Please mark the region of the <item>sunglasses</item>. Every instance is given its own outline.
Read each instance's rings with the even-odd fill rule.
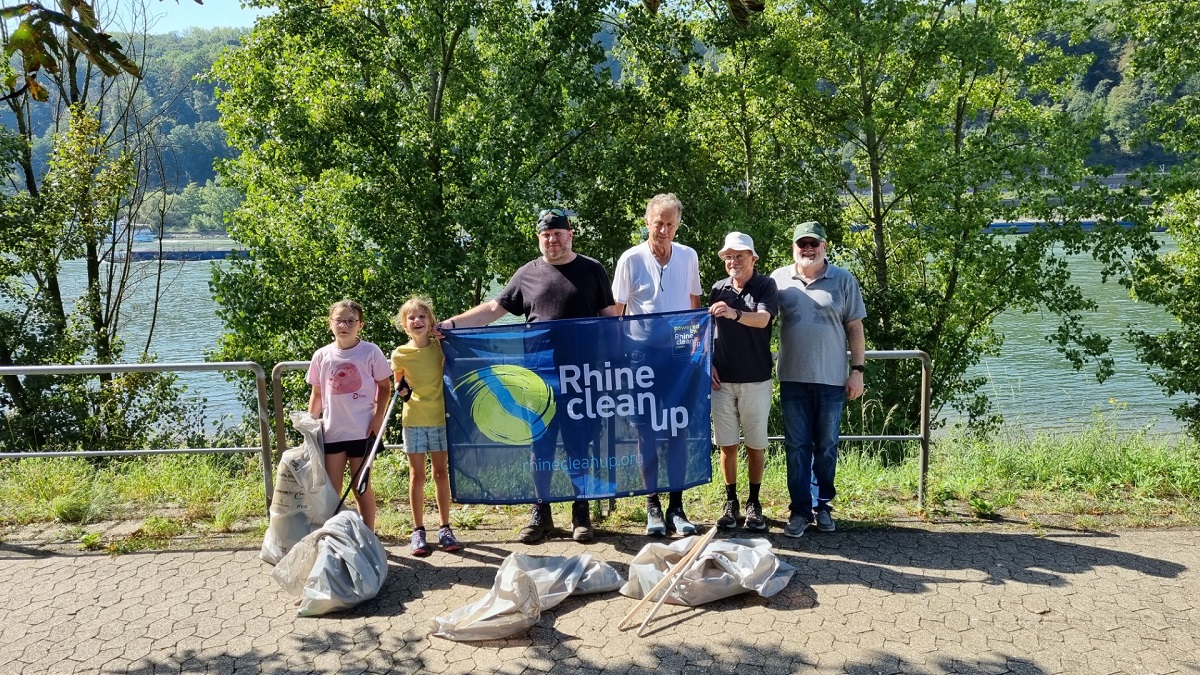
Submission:
[[[800,248],[810,248],[815,249],[819,247],[822,242],[818,240],[812,239],[802,239],[796,241],[795,245]]]

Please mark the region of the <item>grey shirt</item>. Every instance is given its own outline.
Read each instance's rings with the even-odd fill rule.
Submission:
[[[777,269],[770,275],[777,285],[781,334],[777,371],[779,380],[840,386],[845,385],[848,369],[846,323],[866,317],[866,313],[859,282],[846,270],[828,263],[824,275],[807,285],[798,277],[793,264]]]

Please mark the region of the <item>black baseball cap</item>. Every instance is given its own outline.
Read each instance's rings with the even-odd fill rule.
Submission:
[[[536,229],[538,233],[552,229],[573,229],[570,219],[562,209],[556,208],[542,210],[539,214]]]

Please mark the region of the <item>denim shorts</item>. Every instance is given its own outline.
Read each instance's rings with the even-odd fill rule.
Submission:
[[[444,425],[434,426],[403,427],[402,434],[405,452],[409,454],[424,454],[430,452],[448,451],[446,428]]]

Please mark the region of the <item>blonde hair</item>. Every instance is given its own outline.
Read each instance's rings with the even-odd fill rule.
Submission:
[[[437,322],[432,306],[432,302],[429,298],[422,296],[412,296],[401,307],[393,319],[393,323],[396,327],[407,335],[406,322],[409,316],[418,310],[422,310],[428,315],[431,326]]]
[[[364,313],[362,306],[353,300],[348,299],[344,299],[334,303],[330,306],[327,318],[332,318],[333,314],[339,309],[343,309],[351,311],[355,313],[359,321],[363,321]]]

